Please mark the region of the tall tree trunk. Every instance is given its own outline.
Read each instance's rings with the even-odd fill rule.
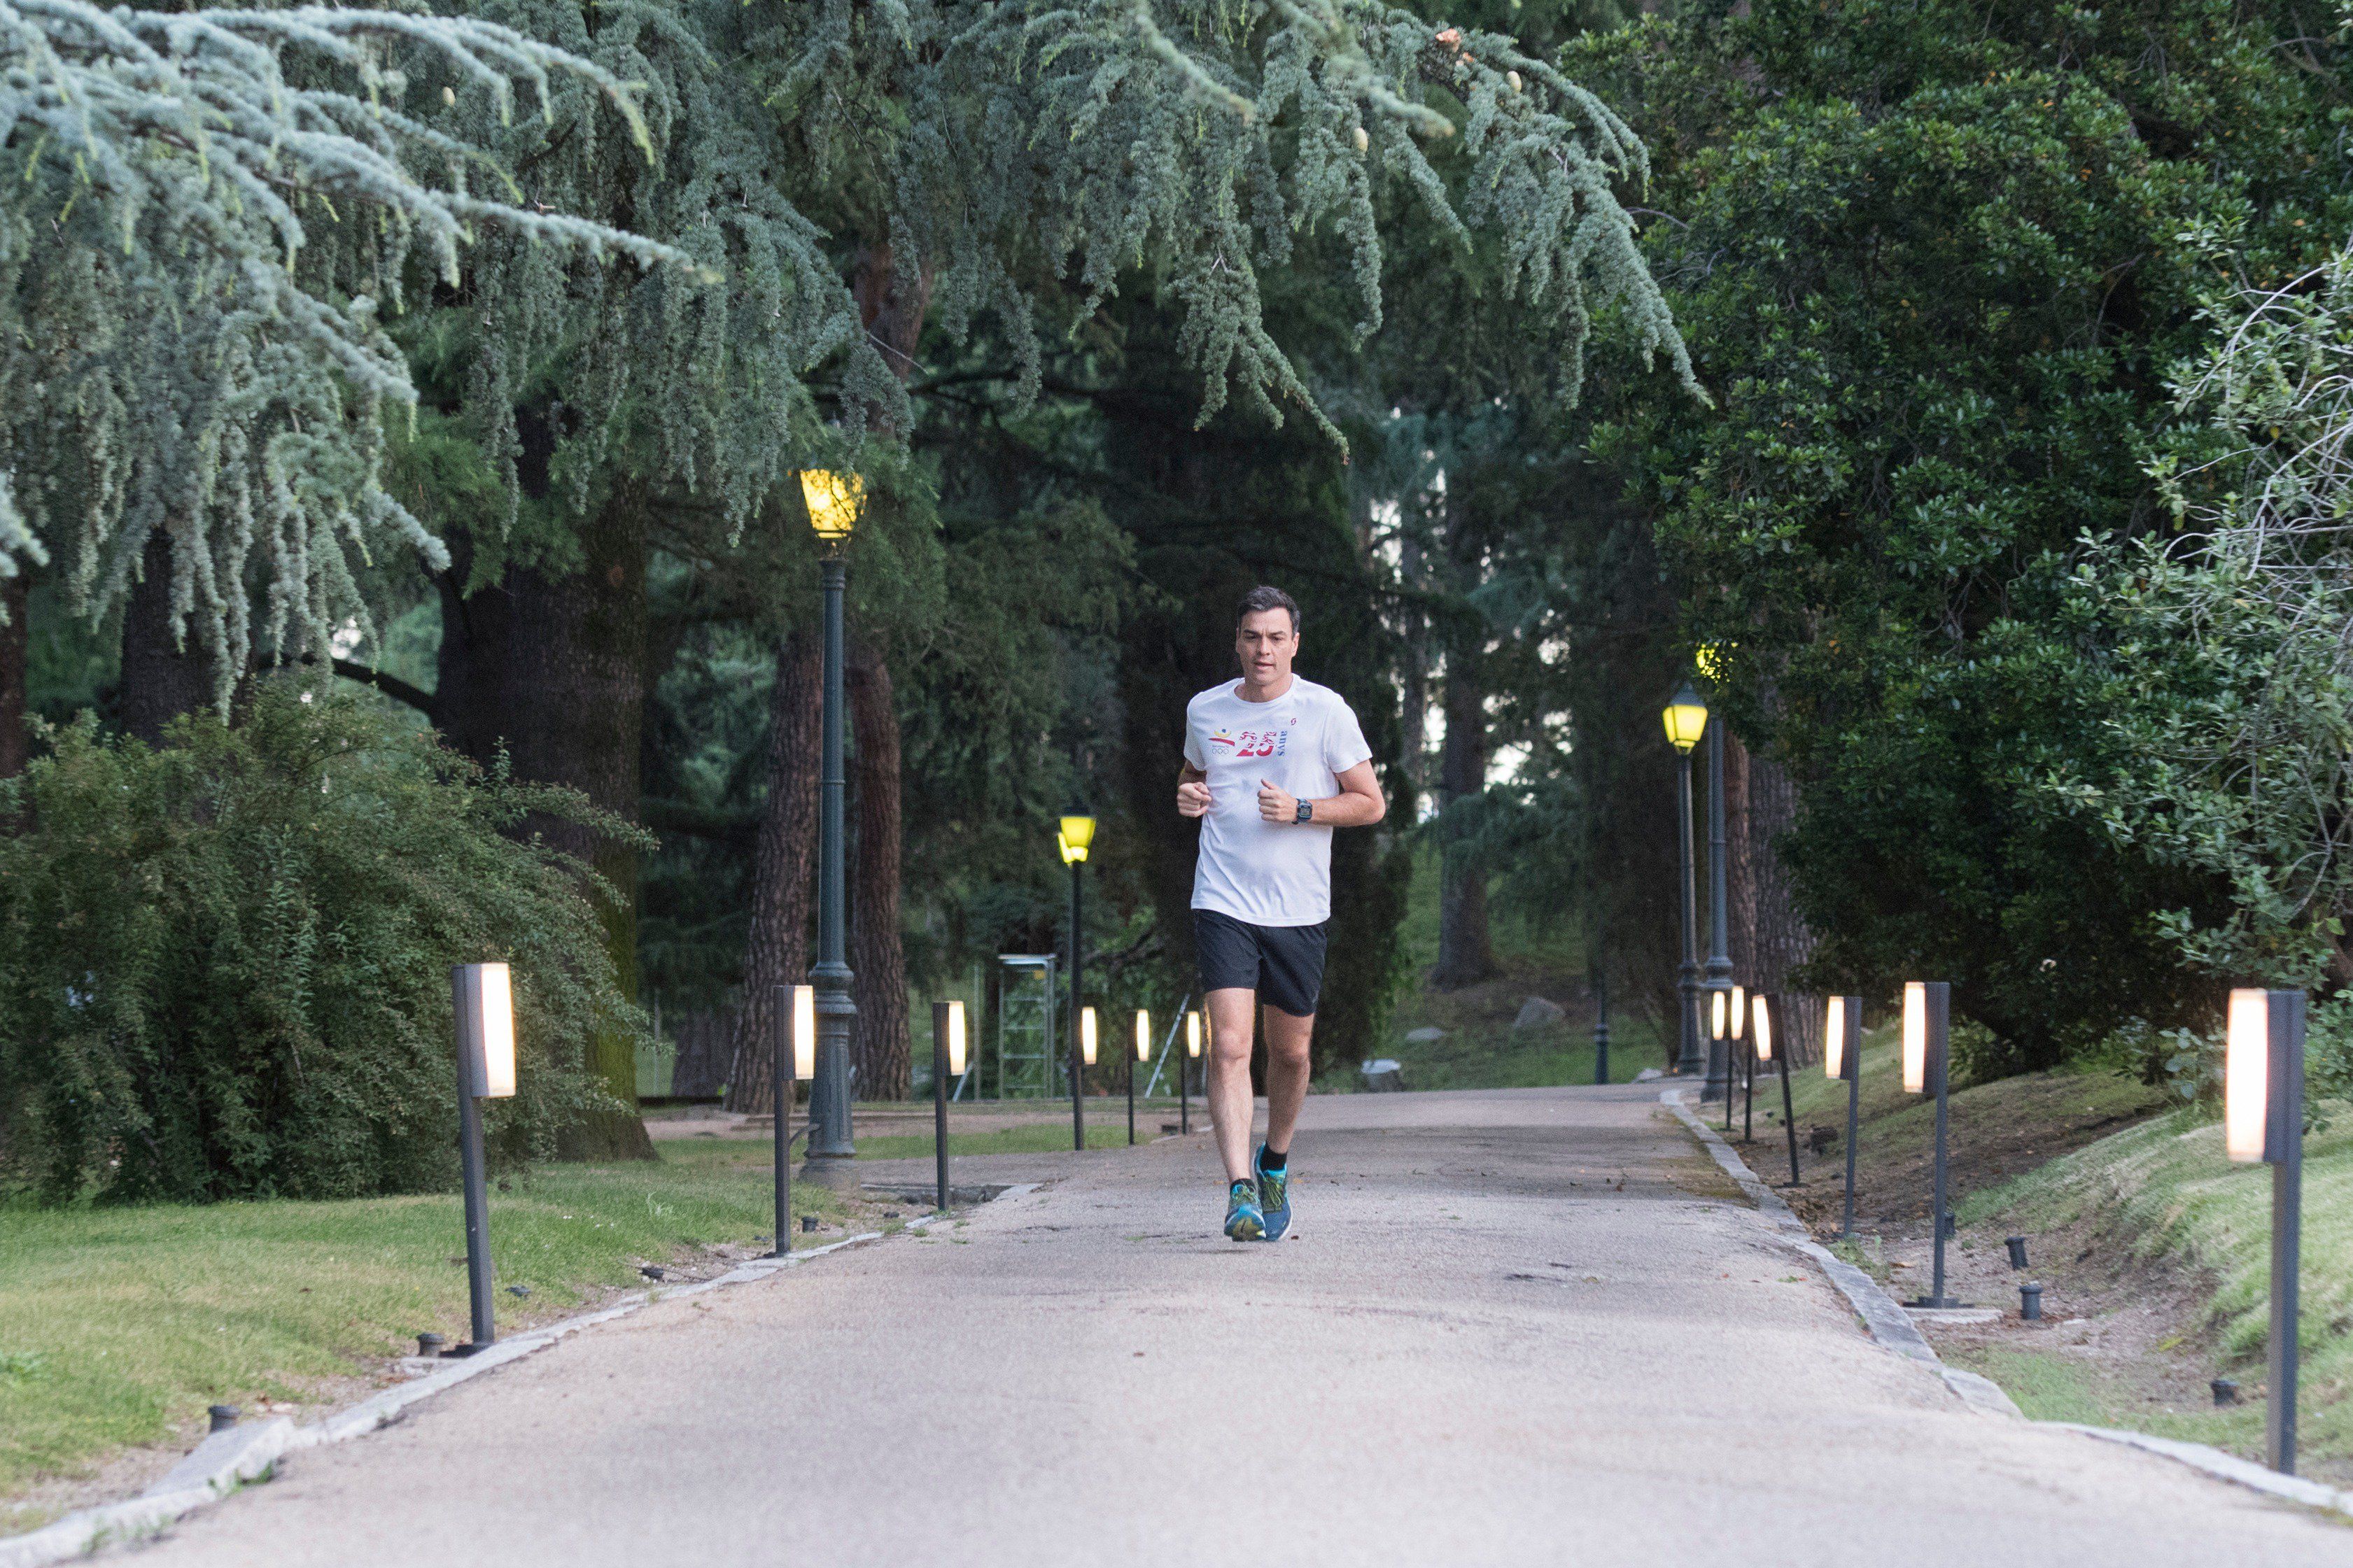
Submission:
[[[809,927],[821,755],[822,644],[819,637],[805,627],[783,638],[776,650],[776,675],[769,706],[770,732],[765,759],[769,795],[764,805],[755,851],[754,900],[747,940],[742,1004],[732,1045],[726,1104],[732,1111],[764,1112],[775,1110],[776,1031],[790,1024],[776,1015],[775,987],[804,982],[809,966]]]
[[[185,644],[174,635],[171,619],[172,545],[168,534],[160,529],[151,534],[142,555],[142,574],[132,587],[126,605],[121,636],[121,720],[128,733],[153,745],[160,743],[165,728],[172,719],[212,705],[215,700],[216,663],[199,642],[195,627],[189,626]]]
[[[1724,746],[1727,872],[1727,942],[1735,981],[1745,986],[1762,987],[1765,982],[1756,966],[1757,907],[1749,809],[1749,753],[1738,738],[1726,730]]]
[[[27,615],[30,563],[21,563],[16,575],[0,580],[0,611],[5,611],[5,621],[0,621],[0,779],[22,773],[28,761],[29,742],[26,722],[29,641]]]
[[[1793,1067],[1820,1061],[1822,1019],[1820,997],[1788,990],[1789,975],[1811,958],[1817,939],[1797,908],[1794,885],[1778,853],[1778,840],[1794,826],[1797,804],[1796,785],[1783,768],[1767,757],[1751,757],[1748,767],[1748,837],[1755,889],[1757,969],[1761,985],[1783,994],[1785,1023]]]
[[[860,647],[849,662],[848,696],[854,731],[858,858],[852,901],[852,968],[860,977],[873,977],[862,985],[854,1043],[860,1096],[871,1100],[903,1100],[910,1090],[909,1009],[900,920],[902,854],[901,791],[901,740],[892,683],[887,665],[871,647]]]
[[[1490,935],[1485,868],[1451,831],[1442,840],[1439,953],[1431,983],[1444,990],[1468,985],[1490,977],[1496,970]],[[1451,813],[1460,802],[1476,797],[1484,788],[1489,746],[1483,688],[1478,677],[1478,662],[1458,651],[1447,662],[1444,696],[1444,734],[1440,763],[1440,790],[1443,807]]]
[[[516,778],[578,788],[594,805],[630,822],[638,818],[646,626],[646,522],[641,497],[624,488],[578,527],[584,561],[578,572],[558,577],[519,567],[469,598],[458,599],[455,582],[444,586],[445,621],[435,718],[455,745],[487,763],[502,743]],[[614,899],[598,902],[609,957],[625,996],[637,999],[638,851],[583,825],[533,815],[522,829],[585,861],[612,887]],[[652,1147],[636,1110],[636,1065],[632,1039],[619,1029],[600,1029],[582,1044],[586,1069],[625,1109],[588,1120],[562,1142],[564,1155],[579,1159],[652,1158]],[[461,583],[465,565],[458,563],[448,577]]]

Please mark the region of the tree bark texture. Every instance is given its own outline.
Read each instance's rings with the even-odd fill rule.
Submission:
[[[216,666],[190,626],[184,645],[171,625],[172,545],[168,534],[159,529],[150,535],[142,554],[142,575],[132,587],[125,606],[121,648],[121,718],[126,731],[151,745],[160,744],[164,728],[175,717],[210,706],[215,699]]]
[[[1811,958],[1817,939],[1797,908],[1794,884],[1778,853],[1777,841],[1795,825],[1797,789],[1786,771],[1768,757],[1748,758],[1746,835],[1754,892],[1755,963],[1761,985],[1784,995],[1784,1026],[1793,1067],[1820,1060],[1822,1018],[1821,997],[1788,989],[1789,976]]]
[[[1475,856],[1450,832],[1442,841],[1439,953],[1431,982],[1442,990],[1474,984],[1496,973],[1490,932],[1485,870]],[[1475,660],[1459,654],[1449,658],[1443,699],[1444,731],[1440,761],[1441,805],[1451,813],[1458,803],[1477,796],[1483,789],[1488,763],[1487,715]]]
[[[859,1099],[904,1100],[910,1089],[909,1007],[901,927],[902,824],[901,819],[901,732],[888,664],[871,648],[861,647],[853,651],[848,672],[848,697],[855,746],[857,862],[851,901],[851,967],[860,979],[853,1050]]]
[[[748,1113],[775,1110],[776,1031],[790,1025],[776,1013],[776,987],[805,982],[810,963],[809,940],[821,757],[822,647],[820,636],[805,627],[780,640],[769,710],[770,730],[765,755],[768,796],[763,806],[755,850],[754,900],[747,937],[742,1002],[731,1046],[732,1065],[727,1077],[726,1109]]]
[[[634,823],[638,817],[647,626],[645,596],[646,523],[639,497],[622,489],[578,526],[584,560],[578,571],[560,575],[519,566],[468,598],[458,595],[466,563],[454,563],[444,590],[445,622],[434,718],[452,744],[487,764],[503,743],[515,778],[573,786],[602,810]],[[609,956],[625,996],[637,999],[638,851],[582,824],[534,815],[522,829],[583,860],[612,886],[614,900],[598,900]],[[636,1109],[636,1066],[632,1038],[620,1029],[605,1029],[583,1042],[584,1066],[627,1110],[590,1119],[565,1140],[561,1152],[578,1159],[652,1158],[654,1153]]]
[[[0,778],[13,777],[24,772],[29,754],[29,738],[26,728],[27,681],[29,651],[28,614],[29,563],[21,563],[16,575],[0,580],[0,610],[5,610],[5,621],[0,621]]]
[[[1727,876],[1727,945],[1733,966],[1733,979],[1744,986],[1762,987],[1764,983],[1756,964],[1757,905],[1752,842],[1749,831],[1749,754],[1743,742],[1726,728],[1724,745]]]

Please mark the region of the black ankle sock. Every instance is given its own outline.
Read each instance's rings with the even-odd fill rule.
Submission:
[[[1262,1145],[1258,1162],[1260,1170],[1268,1173],[1282,1174],[1287,1170],[1287,1151],[1278,1152]]]

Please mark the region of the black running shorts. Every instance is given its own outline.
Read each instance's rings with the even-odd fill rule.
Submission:
[[[1236,987],[1255,990],[1262,1005],[1294,1016],[1311,1016],[1316,1012],[1326,951],[1326,924],[1273,927],[1253,925],[1215,910],[1196,908],[1192,912],[1201,982],[1205,992]]]

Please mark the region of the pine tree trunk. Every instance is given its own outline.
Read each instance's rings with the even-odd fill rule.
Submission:
[[[126,605],[122,627],[121,716],[126,731],[151,745],[160,744],[166,726],[178,716],[211,706],[215,700],[216,665],[197,639],[195,626],[188,626],[185,647],[174,634],[170,614],[173,549],[168,534],[160,529],[152,533],[143,551],[141,579],[133,584]]]
[[[1482,982],[1496,972],[1489,928],[1486,873],[1470,849],[1449,837],[1442,846],[1439,955],[1431,983],[1444,990]],[[1459,653],[1449,658],[1444,691],[1444,732],[1440,765],[1441,802],[1447,809],[1482,792],[1488,763],[1487,714],[1476,661]]]
[[[910,1090],[909,1006],[901,926],[901,739],[892,683],[887,665],[870,647],[859,647],[849,662],[848,698],[854,733],[858,855],[852,900],[851,965],[860,979],[854,1048],[860,1099],[903,1100]]]
[[[0,610],[5,610],[5,621],[0,621],[0,778],[13,777],[24,772],[29,754],[29,737],[26,727],[27,685],[29,647],[28,614],[29,563],[21,563],[16,575],[0,580]]]
[[[1748,838],[1755,889],[1757,964],[1760,984],[1783,995],[1783,1030],[1788,1040],[1791,1066],[1811,1065],[1820,1059],[1821,1007],[1819,996],[1788,990],[1789,975],[1811,958],[1817,938],[1797,909],[1794,885],[1778,854],[1778,839],[1794,826],[1797,804],[1796,786],[1785,770],[1767,757],[1751,757],[1748,765]]]
[[[731,1111],[768,1112],[775,1110],[776,1031],[790,1025],[776,1015],[776,986],[805,983],[810,963],[809,938],[821,755],[822,638],[804,627],[783,639],[778,646],[776,679],[771,695],[765,766],[769,794],[763,809],[755,851],[754,899],[745,954],[743,1000],[732,1042],[726,1105]]]
[[[503,743],[515,778],[578,788],[596,806],[629,821],[638,817],[647,626],[645,596],[646,523],[640,499],[625,489],[581,523],[582,568],[563,577],[520,568],[466,599],[456,595],[467,564],[458,561],[444,581],[445,618],[435,719],[453,745],[487,764]],[[637,851],[578,823],[533,816],[521,828],[584,860],[611,885],[616,901],[598,900],[609,955],[624,995],[637,998]],[[565,1138],[560,1152],[574,1159],[653,1158],[653,1151],[636,1109],[636,1064],[632,1039],[623,1031],[607,1028],[582,1042],[585,1067],[626,1110],[590,1119]]]
[[[1727,875],[1727,943],[1735,981],[1743,985],[1763,987],[1762,974],[1757,968],[1757,911],[1752,839],[1749,829],[1749,753],[1737,737],[1726,731],[1724,746]]]

